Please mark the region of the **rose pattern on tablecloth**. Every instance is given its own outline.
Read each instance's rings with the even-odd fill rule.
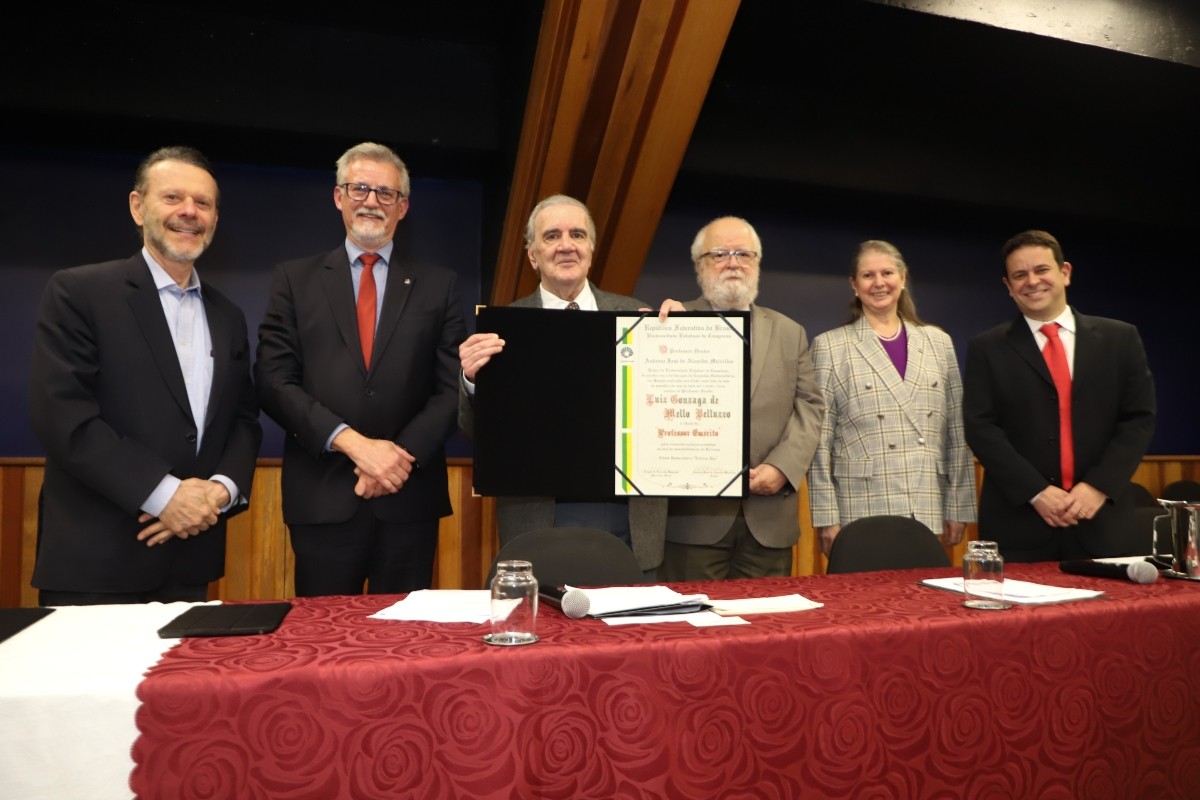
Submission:
[[[497,649],[481,643],[487,625],[403,623],[368,618],[396,597],[300,598],[278,632],[267,636],[185,640],[149,672],[141,687],[132,789],[142,798],[469,798],[473,800],[624,798],[972,798],[1191,798],[1200,779],[1200,595],[1191,583],[1163,581],[1148,586],[1072,576],[1068,584],[1106,590],[1109,599],[986,613],[962,608],[961,596],[919,586],[918,578],[955,574],[947,570],[687,584],[675,588],[723,597],[761,597],[798,592],[826,605],[811,612],[749,616],[750,625],[701,630],[682,623],[611,627],[596,619],[570,620],[550,608],[540,615],[538,645]],[[1064,585],[1056,565],[1011,565],[1012,578]]]

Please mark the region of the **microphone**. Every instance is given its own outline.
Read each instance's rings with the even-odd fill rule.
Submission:
[[[588,614],[590,607],[590,599],[583,590],[561,586],[544,586],[539,589],[539,594],[542,600],[552,606],[561,610],[564,615],[573,619],[581,618]]]
[[[1140,561],[1126,564],[1120,563],[1108,563],[1089,560],[1077,560],[1060,562],[1060,570],[1065,573],[1095,577],[1124,579],[1140,584],[1149,584],[1155,582],[1158,578],[1158,571],[1155,566],[1145,561]]]

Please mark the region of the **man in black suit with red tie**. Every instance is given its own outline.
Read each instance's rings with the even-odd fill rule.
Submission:
[[[1152,439],[1155,417],[1155,391],[1141,339],[1133,325],[1111,319],[1082,315],[1066,304],[1066,291],[1073,274],[1056,238],[1044,231],[1030,230],[1011,238],[1003,248],[1006,274],[1003,280],[1022,315],[974,338],[969,344],[964,381],[963,413],[967,442],[985,470],[979,509],[979,538],[997,541],[1006,560],[1020,562],[1098,557],[1106,521],[1114,514],[1113,502],[1125,489]]]
[[[399,593],[430,587],[440,517],[451,514],[443,445],[456,426],[458,345],[466,336],[455,273],[444,268],[406,263],[394,249],[394,231],[409,209],[410,180],[406,166],[390,147],[362,142],[339,158],[333,199],[345,222],[346,241],[332,251],[278,265],[273,275],[268,305],[260,330],[256,371],[263,408],[286,432],[282,475],[283,511],[295,555],[295,593],[300,596],[362,593],[365,580],[371,593]]]
[[[62,270],[50,278],[38,315],[30,383],[31,421],[46,452],[33,583],[39,590],[39,603],[46,606],[207,600],[208,584],[225,574],[225,519],[247,506],[261,434],[250,370],[246,325],[241,309],[200,278],[194,264],[213,239],[218,217],[218,187],[205,157],[189,147],[167,147],[152,153],[138,168],[129,198],[130,212],[143,237],[143,249],[131,258]]]

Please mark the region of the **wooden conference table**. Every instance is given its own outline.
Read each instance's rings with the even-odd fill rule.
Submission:
[[[492,648],[481,642],[485,626],[368,620],[397,597],[301,598],[277,633],[265,636],[182,640],[140,683],[132,790],[142,798],[851,798],[1192,798],[1200,796],[1200,585],[1164,579],[1150,586],[1061,574],[1053,564],[1009,565],[1009,578],[1105,590],[1102,599],[993,612],[962,608],[961,596],[917,585],[920,578],[954,575],[949,569],[677,585],[723,598],[801,593],[825,606],[808,612],[747,616],[750,625],[704,628],[678,623],[616,627],[544,609],[539,621],[540,643],[523,648]]]

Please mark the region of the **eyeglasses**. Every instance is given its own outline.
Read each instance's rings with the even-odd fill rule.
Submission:
[[[735,259],[744,264],[751,264],[758,260],[759,254],[757,251],[747,250],[735,250],[715,249],[702,254],[702,257],[710,258],[715,263],[725,263]]]
[[[346,193],[350,199],[358,202],[365,201],[371,192],[375,192],[377,200],[380,205],[392,205],[397,203],[400,199],[406,197],[403,193],[397,190],[386,187],[374,187],[361,183],[347,183],[339,185]]]

